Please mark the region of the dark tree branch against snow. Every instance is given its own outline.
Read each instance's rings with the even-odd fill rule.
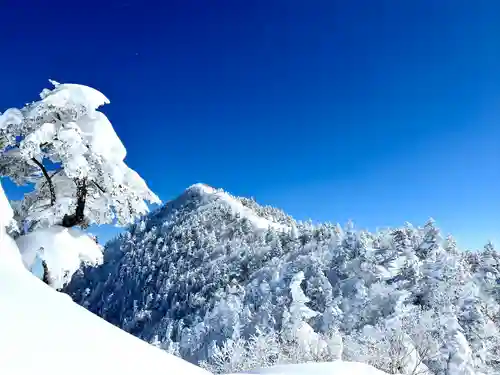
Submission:
[[[41,169],[42,173],[44,176],[49,187],[50,195],[50,205],[52,206],[54,205],[56,201],[56,197],[54,187],[52,183],[52,177],[48,174],[47,170],[42,163],[37,160],[34,156],[31,160],[32,161]]]

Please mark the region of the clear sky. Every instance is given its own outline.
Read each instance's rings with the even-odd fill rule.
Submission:
[[[164,201],[172,198],[193,183],[204,182],[239,195],[253,195],[262,203],[278,206],[299,219],[326,220],[343,223],[351,217],[360,227],[399,225],[408,220],[419,226],[432,215],[445,232],[452,232],[462,246],[482,246],[487,239],[500,240],[500,2],[475,0],[340,1],[324,0],[215,0],[144,1],[126,0],[77,3],[48,1],[1,2],[0,110],[34,100],[50,78],[58,81],[87,84],[101,90],[112,102],[104,109],[128,150],[127,163],[139,172]]]

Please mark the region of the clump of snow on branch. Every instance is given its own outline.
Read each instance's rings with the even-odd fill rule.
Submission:
[[[66,228],[59,226],[55,226],[45,229],[41,229],[20,237],[16,241],[22,255],[22,258],[26,268],[40,278],[43,278],[44,267],[42,262],[46,262],[48,280],[49,284],[56,289],[61,289],[69,282],[73,274],[78,270],[82,263],[95,266],[101,264],[103,259],[102,250],[98,244],[86,234],[78,230],[71,228]]]

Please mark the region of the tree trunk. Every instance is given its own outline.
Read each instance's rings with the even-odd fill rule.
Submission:
[[[85,218],[84,213],[86,201],[87,192],[87,183],[85,178],[80,180],[76,180],[75,182],[77,186],[77,205],[74,213],[70,215],[66,214],[63,219],[62,224],[63,227],[70,228],[79,225],[83,224],[85,222]]]
[[[42,261],[43,273],[43,279],[42,277],[43,282],[50,286],[50,280],[48,268],[46,263],[43,259]]]

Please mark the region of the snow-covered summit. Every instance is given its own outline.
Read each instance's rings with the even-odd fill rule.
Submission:
[[[243,204],[242,199],[235,197],[221,189],[216,189],[204,183],[197,183],[186,189],[185,194],[199,195],[202,199],[204,204],[200,209],[206,209],[211,202],[217,201],[225,205],[231,209],[233,213],[248,220],[252,224],[255,229],[264,230],[271,228],[280,231],[287,231],[290,229],[287,225],[277,222],[270,216],[265,217],[258,214],[259,212]]]

